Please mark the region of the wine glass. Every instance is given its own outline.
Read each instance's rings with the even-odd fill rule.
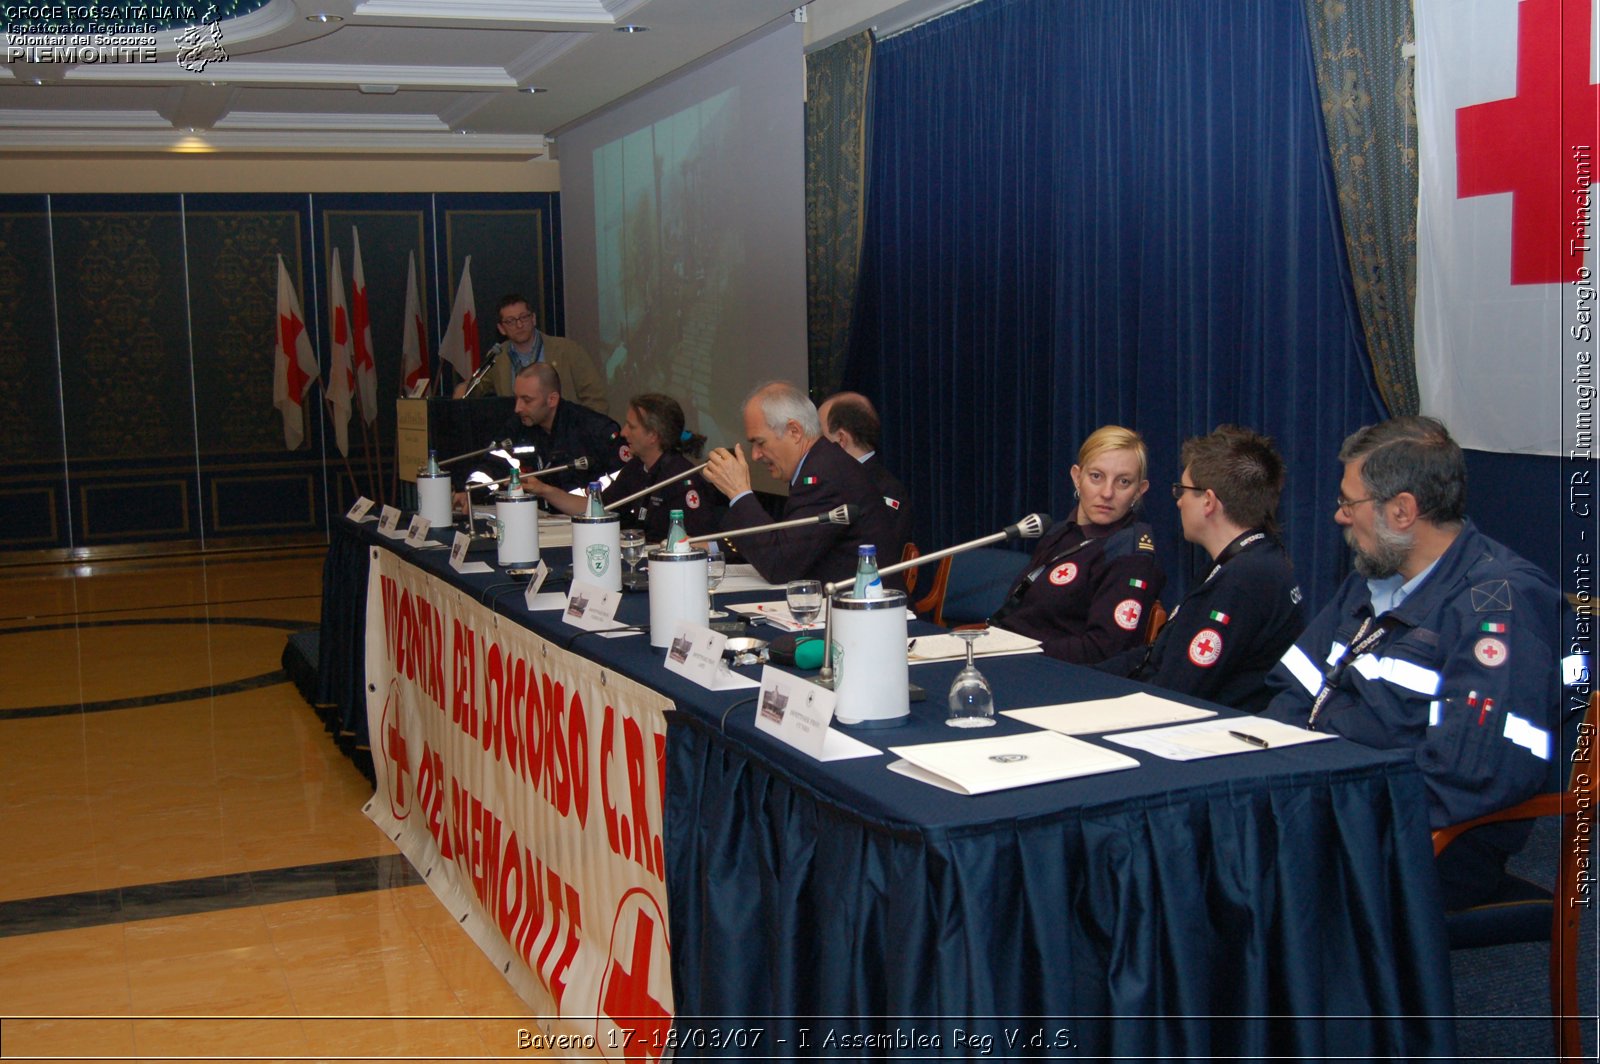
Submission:
[[[953,682],[948,695],[949,715],[945,723],[951,727],[968,728],[988,727],[994,724],[994,701],[992,689],[984,676],[974,665],[974,642],[988,633],[986,628],[956,630],[954,634],[966,643],[966,663]]]
[[[623,559],[629,570],[625,580],[625,586],[630,589],[638,589],[642,582],[636,570],[636,566],[643,558],[646,546],[646,537],[642,529],[630,529],[620,532],[619,543]]]
[[[707,550],[707,581],[709,604],[708,618],[724,618],[728,616],[727,611],[715,609],[714,592],[724,578],[726,566],[726,558],[715,539],[704,543]]]
[[[787,608],[797,623],[807,627],[820,613],[822,605],[822,586],[819,580],[799,580],[788,582],[785,589]]]

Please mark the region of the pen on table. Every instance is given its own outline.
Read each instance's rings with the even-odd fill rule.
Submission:
[[[1252,734],[1231,730],[1228,733],[1230,736],[1254,746],[1265,749],[1270,745],[1268,741]]]
[[[910,654],[914,649],[917,642],[917,638],[912,638],[907,645],[907,653]]]

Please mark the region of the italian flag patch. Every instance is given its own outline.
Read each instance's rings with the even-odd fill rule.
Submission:
[[[1147,587],[1147,583],[1144,581],[1137,578],[1130,578],[1128,582],[1129,586],[1136,588],[1143,589]]]
[[[805,476],[800,479],[799,484],[809,486],[819,484],[819,479],[815,476]]]
[[[1505,633],[1507,630],[1507,625],[1500,622],[1486,622],[1482,623],[1480,627],[1483,632],[1494,633]]]
[[[1230,623],[1231,619],[1230,615],[1220,611],[1212,611],[1208,614],[1210,619],[1225,625]]]

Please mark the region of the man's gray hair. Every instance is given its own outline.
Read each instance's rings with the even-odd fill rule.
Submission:
[[[1404,492],[1410,492],[1417,501],[1419,515],[1437,525],[1457,524],[1464,518],[1467,470],[1462,452],[1442,422],[1432,417],[1406,415],[1360,429],[1345,440],[1338,459],[1345,464],[1364,459],[1360,478],[1371,497],[1381,504]]]
[[[805,392],[788,381],[768,381],[756,386],[746,399],[746,405],[758,400],[764,423],[773,433],[781,433],[790,420],[797,421],[806,439],[814,439],[823,435],[817,409]]]

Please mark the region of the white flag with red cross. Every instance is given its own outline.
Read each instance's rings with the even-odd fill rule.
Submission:
[[[356,389],[356,379],[352,358],[349,313],[345,294],[339,249],[334,247],[330,279],[330,366],[326,392],[335,432],[336,445],[341,456],[348,456],[349,448],[348,435],[353,396]]]
[[[1600,31],[1591,0],[1416,0],[1416,87],[1420,176],[1416,321],[1416,363],[1422,411],[1443,418],[1461,445],[1483,450],[1553,455],[1593,446],[1595,300],[1592,195],[1600,137],[1600,97],[1594,74]]]
[[[416,385],[427,379],[428,373],[426,353],[428,345],[425,320],[419,295],[415,270],[414,253],[408,253],[408,262],[402,345],[402,393],[411,395]]]
[[[278,270],[275,327],[274,382],[273,386],[274,406],[281,412],[286,448],[296,450],[304,439],[303,399],[311,384],[319,376],[320,370],[311,346],[299,300],[281,255],[277,257]]]
[[[374,361],[367,288],[365,280],[358,230],[353,225],[353,281],[351,323],[354,367],[358,384],[358,393],[363,419],[369,426],[377,419],[377,375]]]
[[[469,379],[479,366],[479,354],[476,312],[470,275],[471,259],[469,255],[465,260],[447,328],[439,349],[441,359],[453,366],[462,380]]]

